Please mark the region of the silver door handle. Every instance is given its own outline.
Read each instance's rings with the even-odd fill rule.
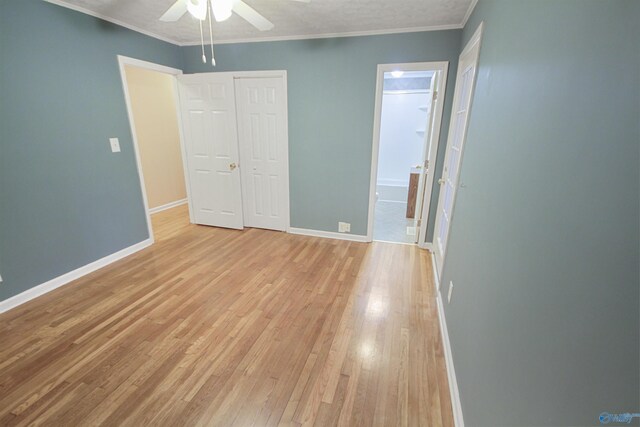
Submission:
[[[232,163],[229,165],[229,169],[232,171],[236,169],[237,167],[236,163]]]
[[[442,185],[443,184],[445,183],[445,179],[443,178],[442,178],[438,180],[438,184]]]

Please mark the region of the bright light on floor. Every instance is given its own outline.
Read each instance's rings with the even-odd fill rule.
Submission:
[[[374,355],[375,349],[372,343],[370,342],[363,342],[360,346],[359,351],[360,358],[367,359]]]
[[[374,318],[385,317],[387,313],[388,305],[386,298],[380,296],[376,296],[372,295],[370,298],[368,306],[366,310],[367,315]]]

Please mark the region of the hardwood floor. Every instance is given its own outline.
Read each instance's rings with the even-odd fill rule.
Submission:
[[[452,413],[428,253],[411,246],[380,243],[368,244],[307,237],[256,229],[237,231],[189,225],[185,205],[153,216],[157,243],[151,247],[0,316],[0,425],[121,425],[298,426],[303,425],[384,426],[418,425],[453,426]]]

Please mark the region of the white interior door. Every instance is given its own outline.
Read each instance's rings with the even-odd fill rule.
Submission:
[[[435,114],[438,92],[438,85],[439,71],[436,71],[431,78],[430,87],[430,100],[426,120],[426,130],[424,138],[423,159],[421,167],[416,204],[416,211],[415,216],[416,230],[414,243],[418,243],[418,237],[422,235],[421,228],[428,226],[422,219],[423,217],[424,199],[427,176],[429,172],[430,162],[429,156],[433,142],[435,120],[436,116]]]
[[[473,95],[480,43],[481,33],[481,28],[472,38],[460,56],[456,81],[456,86],[454,94],[454,102],[442,177],[438,181],[441,185],[435,226],[434,245],[434,250],[438,275],[441,276],[446,252],[448,239],[458,185],[459,174],[466,135],[470,107]]]
[[[178,76],[179,89],[189,191],[189,202],[193,220],[198,224],[239,229],[243,229],[243,220],[240,173],[237,167],[239,161],[233,76],[228,74],[204,73]]]
[[[286,88],[284,77],[265,77],[263,78],[240,78],[235,81],[241,165],[244,217],[245,226],[285,231],[288,223],[288,153]]]

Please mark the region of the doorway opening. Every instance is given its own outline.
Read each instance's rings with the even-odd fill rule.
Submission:
[[[181,212],[186,210],[187,196],[183,163],[181,129],[178,112],[178,96],[176,76],[182,74],[181,70],[118,55],[118,59],[131,130],[148,228],[149,236],[153,241],[159,237],[154,235],[152,214],[181,206]],[[189,217],[183,214],[187,222]],[[168,236],[165,231],[161,236]]]
[[[447,63],[413,63],[409,64],[387,64],[378,66],[378,83],[376,97],[376,109],[372,166],[369,229],[369,240],[408,244],[417,244],[424,248],[429,246],[425,240],[433,181],[432,165],[436,157],[443,107],[439,93],[443,94],[446,77]]]

